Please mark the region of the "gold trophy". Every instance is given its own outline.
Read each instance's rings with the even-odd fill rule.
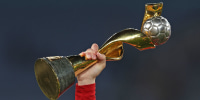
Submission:
[[[144,18],[142,24],[141,30],[139,30],[131,28],[125,29],[112,35],[102,46],[99,50],[99,52],[105,55],[107,61],[114,61],[121,60],[123,56],[123,43],[126,43],[131,45],[141,51],[143,50],[152,49],[156,47],[156,45],[160,45],[165,43],[169,38],[171,34],[171,27],[167,19],[161,16],[163,5],[162,1],[159,3],[147,3],[145,6],[145,11]],[[76,56],[59,56],[45,57],[37,59],[35,63],[35,67],[34,67],[36,79],[38,83],[40,88],[42,91],[49,99],[54,100],[58,99],[62,93],[64,93],[70,86],[74,84],[76,76],[97,62],[97,60],[85,60],[85,58],[78,55],[74,55]]]

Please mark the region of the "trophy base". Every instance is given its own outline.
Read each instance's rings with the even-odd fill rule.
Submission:
[[[42,91],[48,98],[52,100],[56,100],[60,95],[72,85],[74,84],[75,80],[75,74],[72,66],[70,61],[69,61],[67,57],[59,56],[54,56],[52,57],[46,57],[37,59],[35,63],[35,67],[34,67],[36,79]]]

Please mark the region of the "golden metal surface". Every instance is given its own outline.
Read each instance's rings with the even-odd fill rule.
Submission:
[[[129,29],[122,30],[121,32],[116,33],[107,40],[100,49],[99,52],[105,55],[107,61],[114,61],[122,59],[123,55],[123,43],[126,43],[131,45],[141,51],[144,50],[151,49],[156,47],[152,42],[150,38],[147,35],[136,29],[129,28]],[[143,25],[146,20],[152,17],[159,16],[160,16],[162,12],[163,4],[162,2],[158,3],[149,3],[145,4],[145,12],[142,24]],[[75,76],[82,72],[98,61],[96,60],[89,60],[91,61],[84,60],[80,57],[74,56],[74,60],[71,61],[74,68],[75,74]],[[71,58],[73,58],[72,55]],[[141,29],[142,31],[142,28]]]
[[[145,35],[145,34],[140,31],[136,29],[130,28],[123,30],[122,31],[115,34],[108,39],[103,45],[100,49],[99,52],[103,54],[107,57],[106,59],[107,61],[118,60],[122,59],[123,53],[123,43],[126,43],[130,45],[135,47],[136,48],[141,51],[144,50],[148,49],[155,48],[154,44],[151,42],[150,38]]]
[[[40,59],[36,61],[34,69],[35,70],[35,74],[37,82],[41,84],[38,84],[40,88],[46,97],[47,97],[52,100],[56,100],[54,99],[57,98],[60,92],[60,84],[58,80],[57,81],[57,76],[55,72],[52,70],[50,65],[46,63],[47,62],[42,59]]]
[[[61,58],[63,56],[49,56],[51,57],[46,57],[48,60],[53,61]]]
[[[143,27],[142,27],[145,21],[150,18],[152,17],[161,16],[163,5],[163,3],[161,2],[159,3],[149,3],[145,4],[145,11],[143,20],[141,28],[141,32],[142,30]]]
[[[75,82],[75,74],[72,66],[70,61],[65,57],[61,56],[52,56],[50,57],[45,57],[37,59],[35,63],[35,67],[34,67],[36,79],[40,88],[45,95],[47,97],[51,100],[56,100],[64,92]]]
[[[69,59],[72,64],[75,74],[75,76],[76,76],[80,73],[84,71],[84,70],[88,68],[94,64],[97,63],[97,60],[85,60],[85,58],[84,57],[76,56],[68,56],[70,57],[66,57]]]

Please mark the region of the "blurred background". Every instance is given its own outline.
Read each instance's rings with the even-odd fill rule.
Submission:
[[[165,1],[153,0],[73,0],[2,0],[0,3],[0,96],[1,100],[48,100],[41,91],[36,81],[34,73],[34,63],[37,58],[49,56],[61,56],[76,55],[90,47],[94,42],[101,46],[111,35],[126,28],[133,28],[140,29],[144,15],[145,3],[153,3],[162,2],[164,3],[162,16],[168,19],[171,25],[172,31],[171,37],[166,44],[159,46],[155,49],[140,51],[130,45],[124,44],[125,53],[123,59],[119,61],[107,62],[107,67],[96,80],[96,94],[97,100],[200,100],[200,94],[200,30],[199,26],[200,20],[200,1],[196,0],[167,0]],[[75,100],[75,87],[74,85],[60,97],[59,100]]]

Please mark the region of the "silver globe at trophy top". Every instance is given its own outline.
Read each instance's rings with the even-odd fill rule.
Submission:
[[[162,1],[159,3],[149,3],[145,4],[145,12],[142,24],[141,30],[139,30],[132,28],[128,28],[114,34],[103,44],[99,50],[99,52],[105,55],[107,61],[112,61],[121,60],[123,56],[123,43],[127,43],[141,51],[143,50],[152,49],[159,45],[163,44],[168,40],[171,35],[171,28],[170,24],[167,19],[161,16],[163,5]],[[73,55],[75,56],[54,56],[48,57],[38,58],[35,63],[35,67],[34,67],[36,79],[40,88],[42,91],[49,99],[54,100],[58,99],[68,88],[74,84],[76,76],[97,62],[97,60],[85,60],[85,58],[78,55]]]
[[[143,25],[142,32],[146,34],[146,35],[150,37],[153,43],[153,44],[157,45],[161,45],[165,43],[169,38],[171,34],[171,27],[167,19],[161,16],[158,16],[150,18],[148,20],[147,19]]]

